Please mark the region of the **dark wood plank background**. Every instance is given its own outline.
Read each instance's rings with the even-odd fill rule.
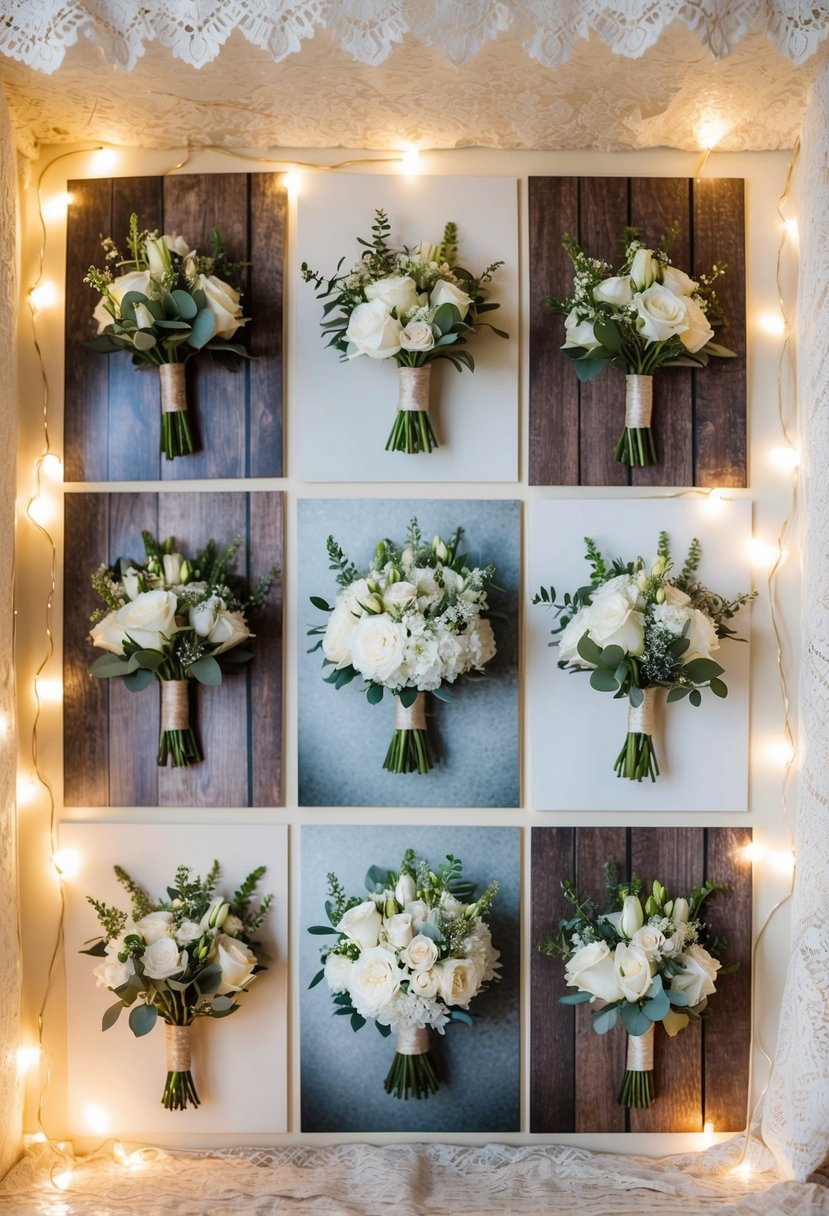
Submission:
[[[68,210],[67,245],[65,399],[65,462],[68,481],[181,480],[200,478],[282,476],[283,281],[286,193],[280,174],[207,174],[72,181],[67,186],[73,200]],[[97,333],[91,314],[99,297],[82,281],[90,265],[104,266],[100,235],[111,235],[123,252],[132,211],[138,214],[141,227],[181,233],[198,251],[210,253],[212,227],[220,227],[230,260],[251,262],[242,274],[244,315],[252,319],[235,336],[256,358],[235,374],[203,355],[188,361],[186,374],[190,423],[199,451],[168,462],[160,453],[160,391],[155,367],[134,367],[127,352],[108,356],[86,349],[81,343]]]
[[[746,486],[745,269],[744,186],[742,179],[529,177],[530,304],[530,483],[543,485]],[[544,295],[567,297],[572,291],[572,264],[561,242],[565,232],[575,236],[586,252],[619,267],[625,224],[639,227],[644,243],[652,247],[676,219],[682,228],[671,252],[672,262],[695,277],[710,270],[715,260],[727,263],[726,275],[718,280],[717,290],[725,310],[727,326],[715,334],[715,340],[737,352],[738,359],[712,359],[706,369],[665,368],[654,377],[654,431],[660,463],[632,472],[613,459],[613,449],[624,426],[624,374],[611,367],[580,387],[570,360],[559,349],[564,339],[564,318],[554,316],[542,301]]]
[[[751,1027],[751,986],[752,896],[751,867],[743,853],[752,836],[748,828],[533,828],[532,833],[531,1132],[699,1132],[709,1120],[717,1131],[740,1131],[745,1125]],[[624,1072],[627,1037],[621,1025],[602,1037],[591,1030],[589,1005],[565,1006],[558,999],[567,993],[562,962],[537,952],[536,945],[568,913],[559,885],[562,878],[573,878],[581,893],[592,894],[601,906],[604,889],[603,864],[610,857],[618,862],[620,877],[637,875],[649,881],[658,878],[672,894],[684,894],[704,878],[731,883],[731,892],[710,897],[704,918],[715,934],[729,939],[724,963],[741,962],[737,972],[722,978],[711,1001],[711,1017],[670,1039],[657,1025],[655,1037],[655,1105],[648,1111],[627,1111],[615,1102]]]
[[[97,680],[89,675],[89,666],[102,652],[88,642],[89,616],[100,605],[90,585],[91,572],[103,561],[114,562],[121,554],[140,560],[144,552],[141,533],[144,528],[160,539],[173,535],[181,552],[191,556],[211,537],[223,545],[239,534],[244,538],[235,569],[254,583],[274,562],[283,567],[283,495],[275,492],[162,493],[67,494],[65,499],[64,706],[64,798],[68,806],[277,806],[282,804],[282,603],[280,579],[273,585],[266,605],[252,618],[254,660],[240,673],[227,674],[219,688],[192,687],[193,720],[205,760],[188,768],[157,767],[160,694],[157,681],[137,694],[127,690],[121,680]]]

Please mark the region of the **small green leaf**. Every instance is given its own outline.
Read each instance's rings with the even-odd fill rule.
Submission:
[[[695,707],[700,707],[702,699],[701,692],[696,687],[689,692],[689,702]]]
[[[368,702],[373,705],[377,704],[383,699],[384,691],[384,686],[374,683],[370,683],[366,691],[366,697]]]
[[[722,674],[724,670],[720,665],[712,660],[704,658],[698,658],[692,660],[684,666],[683,673],[695,684],[705,683]]]
[[[202,349],[216,333],[216,323],[215,316],[206,306],[196,314],[188,341],[189,345],[196,349]]]
[[[602,666],[611,670],[615,670],[625,658],[625,653],[622,648],[617,645],[608,645],[602,649],[601,656],[599,661]]]
[[[586,632],[579,641],[577,647],[578,654],[587,662],[598,665],[601,658],[601,650]]]
[[[129,664],[123,657],[109,653],[101,656],[92,663],[89,669],[91,675],[97,678],[109,678],[126,675],[129,671]]]
[[[599,691],[610,692],[615,692],[619,686],[613,674],[605,669],[600,667],[591,672],[590,681],[591,687]]]
[[[130,1028],[136,1037],[142,1037],[151,1031],[156,1023],[158,1014],[155,1006],[142,1003],[133,1007],[129,1016],[129,1022]]]
[[[468,1013],[462,1010],[457,1009],[453,1009],[451,1016],[451,1020],[458,1021],[473,1026],[474,1024],[473,1017]]]
[[[176,305],[180,316],[186,320],[191,320],[196,317],[198,309],[195,301],[189,293],[180,289],[176,289],[171,294],[172,299]]]
[[[142,690],[151,684],[155,678],[154,671],[143,668],[132,672],[124,676],[124,684],[127,689],[132,692],[137,692]]]
[[[584,1003],[590,1000],[590,994],[586,992],[577,992],[579,993],[568,994],[559,998],[559,1002],[566,1005],[575,1005]]]
[[[436,689],[431,690],[431,695],[437,699],[446,703],[450,703],[454,702],[455,698],[454,694],[447,688],[441,685]]]
[[[107,1008],[102,1017],[102,1031],[106,1031],[117,1021],[124,1006],[120,1001]]]
[[[688,688],[679,686],[671,689],[668,693],[666,700],[666,703],[675,702],[687,696],[690,690]]]
[[[724,682],[716,678],[713,678],[708,686],[713,694],[720,698],[725,698],[729,692]]]
[[[351,1026],[353,1031],[358,1032],[366,1023],[366,1019],[356,1011],[351,1014]]]
[[[326,600],[321,597],[315,596],[310,596],[310,601],[315,607],[322,611],[327,612],[333,611],[333,608],[328,604]]]
[[[313,935],[338,935],[338,931],[330,926],[312,926],[307,929],[307,932]]]
[[[222,670],[216,659],[211,656],[204,656],[188,667],[188,673],[200,683],[209,686],[217,686],[222,684]]]
[[[309,984],[308,987],[309,990],[315,987],[323,980],[325,973],[323,968],[318,971],[313,978]]]
[[[391,1027],[388,1025],[380,1023],[375,1021],[376,1028],[382,1037],[387,1038],[391,1033]]]
[[[618,1020],[619,1012],[618,1007],[607,1007],[592,1015],[592,1027],[595,1032],[599,1034],[605,1034],[615,1027]]]
[[[621,1015],[624,1026],[628,1034],[639,1037],[647,1032],[651,1026],[651,1021],[642,1011],[637,1004],[625,1001],[621,1008]]]
[[[418,695],[418,690],[415,688],[402,688],[398,695],[401,705],[405,708],[410,708],[414,703]]]

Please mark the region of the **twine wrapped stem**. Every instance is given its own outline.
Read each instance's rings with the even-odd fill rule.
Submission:
[[[161,449],[167,459],[193,453],[194,447],[188,419],[184,363],[163,363],[158,366],[161,402]]]
[[[629,1108],[646,1109],[652,1106],[654,1101],[653,1076],[654,1048],[654,1023],[643,1036],[628,1035],[627,1045],[626,1070],[617,1102]]]
[[[397,1027],[396,1051],[392,1065],[384,1083],[385,1092],[405,1100],[412,1096],[416,1099],[427,1098],[440,1087],[431,1061],[428,1028]]]
[[[167,1022],[165,1028],[167,1075],[161,1104],[168,1110],[185,1110],[189,1104],[198,1108],[200,1101],[191,1074],[190,1035],[190,1024],[174,1024]]]
[[[614,764],[614,770],[618,776],[631,780],[641,781],[648,776],[653,783],[659,774],[659,768],[653,741],[655,730],[655,712],[657,687],[648,687],[642,690],[643,696],[642,702],[637,706],[629,701],[627,731],[624,744]]]
[[[382,767],[393,773],[417,773],[424,774],[432,768],[433,764],[430,752],[426,726],[425,703],[425,693],[419,691],[411,705],[405,707],[399,696],[395,696],[395,730]]]
[[[651,428],[653,397],[653,375],[627,374],[626,378],[625,413],[625,427],[614,451],[614,459],[631,467],[642,467],[657,463],[657,455]]]
[[[189,702],[189,681],[183,678],[161,679],[161,712],[159,746],[157,764],[164,767],[170,757],[173,767],[183,767],[201,761],[202,757],[194,732],[190,725]]]
[[[396,417],[386,445],[386,451],[398,451],[414,454],[420,452],[431,452],[438,444],[428,413],[431,375],[431,363],[426,363],[419,366],[398,366],[398,397]]]

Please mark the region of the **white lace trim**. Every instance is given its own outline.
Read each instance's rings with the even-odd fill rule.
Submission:
[[[0,52],[40,72],[53,73],[61,64],[67,50],[84,38],[100,46],[109,62],[130,71],[154,40],[169,48],[175,57],[198,69],[216,58],[235,29],[278,62],[299,51],[304,41],[326,29],[339,47],[358,62],[373,66],[383,63],[407,36],[435,49],[454,65],[464,64],[488,42],[511,28],[518,32],[528,54],[547,67],[561,65],[577,44],[594,34],[615,53],[631,59],[641,57],[675,21],[694,31],[715,56],[727,56],[756,20],[779,52],[798,65],[815,53],[829,32],[829,8],[803,0],[566,0],[392,0],[179,0],[142,0],[100,0],[94,5],[78,0],[38,0],[34,3],[8,5],[0,27]]]

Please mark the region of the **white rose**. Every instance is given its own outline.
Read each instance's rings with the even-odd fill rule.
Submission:
[[[382,1014],[399,989],[401,974],[393,954],[381,947],[373,947],[364,950],[353,965],[349,975],[349,990],[354,1007],[363,1017],[382,1019]]]
[[[637,1002],[643,999],[649,988],[656,968],[644,951],[637,946],[621,943],[616,946],[614,957],[614,967],[617,981],[623,995],[628,1002]]]
[[[206,640],[216,647],[211,653],[216,656],[238,645],[252,635],[241,612],[221,609],[217,612],[215,621],[207,636]]]
[[[196,252],[190,248],[188,243],[182,235],[175,233],[163,235],[163,239],[168,249],[183,259]]]
[[[702,349],[714,336],[714,332],[709,323],[705,313],[695,299],[686,296],[685,300],[686,314],[685,318],[687,327],[680,335],[682,343],[690,353],[695,353]]]
[[[615,973],[614,960],[605,941],[589,943],[577,951],[567,963],[565,973],[565,985],[574,987],[579,991],[590,993],[590,997],[610,1002],[620,999],[623,995]]]
[[[429,908],[423,900],[414,900],[406,903],[405,909],[412,917],[413,930],[417,933],[428,918],[429,912]]]
[[[231,286],[215,276],[198,274],[197,287],[204,291],[208,307],[215,317],[216,325],[215,337],[229,340],[246,321],[242,318],[242,311],[239,294]]]
[[[393,608],[402,608],[417,598],[417,588],[414,584],[404,581],[399,581],[388,586],[383,593],[383,604],[387,611]]]
[[[146,253],[150,274],[155,278],[162,278],[170,270],[172,265],[169,251],[164,236],[157,238],[147,238],[146,243]]]
[[[644,649],[644,615],[638,608],[638,588],[630,585],[607,591],[603,590],[596,595],[589,609],[588,623],[590,636],[599,646],[618,645],[627,653],[635,656],[641,655]]]
[[[664,587],[666,598],[666,602],[676,606],[685,606],[691,603],[690,596],[671,583],[665,583]]]
[[[578,654],[577,647],[584,634],[589,632],[590,608],[582,608],[576,614],[561,633],[558,640],[559,659],[572,665],[586,669],[593,668],[594,664],[589,663]]]
[[[207,638],[216,620],[218,609],[219,601],[213,597],[197,605],[191,606],[188,613],[189,623],[198,637]]]
[[[123,654],[123,645],[126,635],[125,631],[117,622],[117,612],[111,612],[91,628],[89,636],[92,645],[118,655]]]
[[[444,304],[452,304],[459,310],[461,322],[465,319],[473,302],[472,298],[453,284],[441,279],[437,281],[430,294],[429,301],[430,307],[435,309]]]
[[[700,657],[710,657],[711,652],[719,648],[719,641],[713,621],[705,613],[698,609],[690,609],[690,628],[687,636],[690,644],[688,651],[683,658],[687,662],[691,656]]]
[[[133,959],[129,958],[124,963],[120,962],[116,955],[111,955],[93,969],[93,974],[96,978],[96,987],[100,989],[115,989],[125,984],[134,973]]]
[[[165,644],[178,631],[175,619],[177,603],[175,593],[158,589],[140,594],[133,600],[116,611],[113,622],[140,647],[144,649],[162,650]],[[99,644],[93,639],[93,644]]]
[[[175,586],[180,585],[181,579],[181,571],[184,559],[182,554],[178,553],[166,553],[162,555],[162,559],[165,583],[169,586]]]
[[[125,594],[129,600],[134,600],[141,592],[141,577],[138,572],[131,566],[122,574],[121,581]]]
[[[324,969],[325,978],[330,992],[334,995],[347,991],[349,986],[349,977],[353,964],[352,960],[343,955],[331,953],[326,958]]]
[[[438,975],[439,993],[446,1005],[466,1008],[477,992],[480,982],[477,969],[473,961],[469,959],[450,958],[437,963],[433,969]]]
[[[353,635],[358,619],[346,603],[339,602],[329,617],[322,643],[322,650],[325,657],[338,669],[347,666],[351,663],[351,647]]]
[[[177,928],[174,934],[176,942],[180,945],[183,946],[199,939],[202,935],[202,931],[199,924],[191,920],[184,920]]]
[[[390,945],[396,948],[404,948],[408,946],[413,936],[411,915],[404,912],[395,915],[384,922],[384,928]]]
[[[624,898],[620,922],[620,929],[622,934],[629,939],[641,928],[644,922],[644,915],[641,903],[635,895],[629,895]]]
[[[684,970],[671,978],[671,990],[684,992],[687,996],[689,1008],[698,1005],[702,1000],[716,991],[714,980],[721,965],[703,947],[691,944],[685,952],[677,955],[675,961],[684,965]]]
[[[403,660],[407,637],[406,629],[401,623],[395,622],[385,613],[363,616],[357,623],[352,639],[352,664],[366,679],[385,683],[397,672]]]
[[[435,344],[434,334],[431,325],[426,321],[410,322],[401,332],[400,340],[402,349],[416,351],[427,351],[433,348]]]
[[[350,316],[345,336],[354,348],[349,354],[349,359],[364,355],[376,359],[384,359],[395,355],[400,349],[400,339],[402,327],[399,321],[392,316],[381,300],[377,299],[355,306]]]
[[[237,936],[244,927],[243,922],[239,917],[233,914],[229,913],[225,919],[223,927],[225,934],[231,936]]]
[[[664,341],[675,335],[680,335],[689,328],[686,318],[686,299],[675,295],[657,283],[653,283],[647,290],[634,294],[633,305],[641,320],[637,330],[646,340],[647,345],[656,342]]]
[[[690,296],[698,289],[698,283],[690,278],[684,271],[669,265],[665,265],[662,271],[662,285],[668,290],[679,296]]]
[[[173,916],[172,912],[166,911],[156,911],[147,915],[135,923],[135,929],[142,937],[145,943],[149,945],[165,937],[171,937]]]
[[[433,969],[426,969],[412,974],[409,981],[409,991],[427,1001],[437,996],[440,986],[438,973]]]
[[[395,308],[399,319],[412,311],[421,303],[415,282],[410,276],[391,276],[365,285],[364,292],[367,301],[379,300],[389,312]]]
[[[373,901],[366,901],[348,910],[336,927],[339,933],[343,934],[356,943],[363,949],[377,946],[382,925],[382,916]]]
[[[690,912],[688,901],[683,897],[679,897],[674,900],[671,916],[676,927],[686,924],[689,920]]]
[[[162,980],[181,973],[185,970],[188,964],[188,957],[186,951],[179,951],[179,947],[172,937],[162,937],[147,946],[142,958],[145,975],[152,979]]]
[[[661,263],[654,255],[653,251],[641,246],[635,253],[630,271],[630,276],[636,288],[640,291],[649,287],[659,280],[661,272]]]
[[[468,650],[470,659],[474,667],[481,668],[493,658],[496,652],[496,643],[491,624],[488,618],[478,618],[467,633]]]
[[[410,874],[406,873],[401,873],[394,888],[394,896],[397,903],[408,911],[407,905],[416,899],[416,885],[414,877]]]
[[[253,971],[257,963],[256,956],[248,946],[234,938],[222,933],[217,937],[217,959],[222,971],[222,978],[217,991],[218,996],[244,990],[254,977]]]
[[[608,303],[617,307],[629,304],[634,296],[630,276],[613,276],[599,283],[593,290],[593,297],[595,301]]]
[[[413,971],[418,972],[431,969],[437,960],[438,950],[436,943],[430,938],[422,934],[418,934],[411,939],[406,948],[406,962]]]
[[[120,305],[123,298],[128,292],[134,291],[146,295],[150,294],[149,289],[150,277],[148,271],[131,271],[123,275],[116,277],[108,287],[109,295],[114,298],[118,306],[117,312],[120,316]],[[105,307],[105,297],[102,297],[94,309],[93,316],[98,326],[98,333],[102,332],[107,326],[113,322],[113,317]]]
[[[577,312],[574,308],[565,319],[565,340],[562,345],[562,349],[577,347],[583,348],[587,351],[592,351],[601,345],[594,333],[594,322],[588,319],[580,320]]]
[[[649,960],[657,959],[661,954],[666,944],[666,940],[663,933],[652,925],[644,925],[632,935],[631,942],[645,953]]]

